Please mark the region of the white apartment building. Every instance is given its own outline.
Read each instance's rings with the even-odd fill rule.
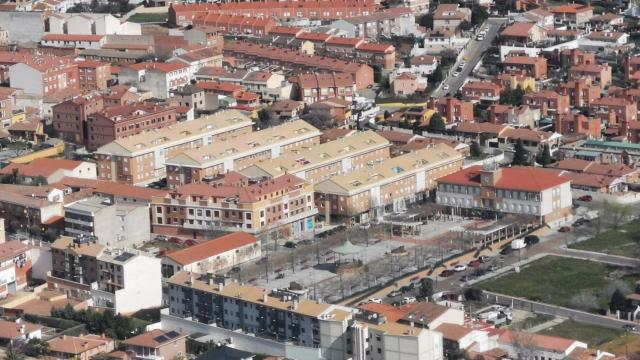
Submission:
[[[98,275],[97,281],[91,284],[91,296],[94,307],[111,309],[117,314],[130,314],[142,309],[158,307],[162,305],[161,260],[136,250],[124,249],[106,249],[97,257]]]
[[[466,211],[476,210],[497,213],[507,213],[529,215],[544,223],[554,226],[570,220],[571,216],[572,198],[570,180],[544,169],[529,167],[500,168],[495,164],[488,164],[483,167],[479,166],[473,166],[436,180],[438,184],[436,200],[438,204]]]
[[[189,71],[189,66],[182,63],[143,62],[124,67],[121,70],[118,77],[121,84],[129,84],[135,86],[137,89],[151,92],[153,97],[161,99],[166,99],[170,97],[170,91],[178,89],[188,84],[190,80]]]
[[[141,25],[136,23],[126,21],[124,22],[110,14],[76,13],[54,13],[49,18],[49,33],[54,34],[93,35],[108,35],[112,34],[123,35],[141,35]]]

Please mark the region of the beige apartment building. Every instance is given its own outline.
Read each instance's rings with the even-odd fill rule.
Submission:
[[[167,127],[142,133],[124,138],[117,139],[99,148],[96,152],[98,164],[98,179],[133,185],[141,185],[156,181],[165,176],[165,160],[174,157],[187,150],[209,145],[231,136],[237,136],[251,133],[253,124],[250,118],[233,109],[191,121],[180,123]]]
[[[319,144],[321,132],[316,128],[302,120],[297,120],[256,132],[228,138],[215,144],[188,150],[166,161],[167,185],[172,188],[189,183],[211,180],[216,176],[233,170],[238,171],[258,161],[277,157],[294,150],[312,147]]]
[[[356,223],[366,223],[388,212],[400,212],[406,209],[406,203],[414,202],[427,195],[437,186],[436,180],[441,177],[456,172],[462,168],[463,160],[462,155],[448,145],[442,144],[437,145],[393,158],[376,165],[366,167],[359,170],[323,181],[315,185],[315,200],[320,214],[324,215],[325,221],[332,218],[341,222]]]
[[[231,172],[209,183],[193,183],[182,186],[162,197],[152,198],[152,216],[153,232],[174,235],[198,236],[212,230],[235,231],[242,231],[253,234],[262,234],[270,230],[276,230],[281,237],[293,236],[306,231],[312,231],[314,227],[314,220],[317,210],[313,201],[313,186],[301,179],[289,174],[272,179],[266,179],[255,181],[236,172]]]
[[[390,157],[390,149],[391,143],[383,137],[372,131],[358,132],[349,136],[315,146],[291,152],[283,156],[258,162],[239,171],[246,176],[253,177],[266,177],[273,178],[288,173],[314,184],[332,177],[360,169],[366,166],[382,162]]]

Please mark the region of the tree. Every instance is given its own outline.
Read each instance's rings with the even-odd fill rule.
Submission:
[[[406,68],[410,68],[411,66],[411,58],[408,54],[403,60],[404,65]]]
[[[464,296],[467,300],[474,301],[481,301],[482,299],[482,290],[478,288],[469,288],[464,291]]]
[[[526,150],[522,141],[523,140],[518,140],[516,144],[514,149],[515,151],[514,156],[512,161],[512,165],[528,165],[529,163],[529,154],[528,150]]]
[[[5,351],[4,360],[25,360],[26,356],[18,350],[18,348],[11,343],[9,343],[9,345],[6,349]]]
[[[444,133],[446,130],[446,125],[444,121],[444,120],[440,114],[436,112],[431,118],[427,127],[427,131],[431,133]]]
[[[501,94],[499,102],[502,104],[510,105],[514,106],[518,106],[522,105],[523,101],[523,96],[525,95],[525,91],[519,86],[515,89],[506,88]]]
[[[32,338],[24,345],[23,349],[25,354],[32,357],[38,357],[47,354],[49,351],[49,343],[44,340],[36,338]]]
[[[599,303],[597,297],[589,292],[582,291],[575,295],[570,299],[570,303],[572,307],[583,311],[590,312],[596,311],[599,307]]]
[[[431,297],[433,295],[434,287],[433,280],[430,278],[426,277],[420,280],[421,285],[419,291],[420,297],[421,297],[426,299]]]
[[[459,24],[459,26],[460,30],[464,31],[468,31],[472,28],[472,24],[469,22],[465,20]]]
[[[616,289],[613,293],[611,297],[611,299],[609,303],[609,309],[613,312],[615,313],[616,311],[625,312],[627,309],[626,302],[626,298],[624,294],[618,289]]]
[[[419,20],[419,25],[426,28],[431,29],[433,28],[433,15],[430,13],[426,13],[428,14],[424,14]]]
[[[472,141],[470,147],[470,153],[473,158],[478,158],[482,157],[484,153],[483,152],[478,142],[476,141]]]
[[[488,19],[489,15],[489,14],[485,8],[481,6],[475,6],[472,12],[471,21],[471,23],[475,26],[481,25],[483,23]]]
[[[540,164],[544,166],[546,166],[554,162],[553,158],[551,157],[549,145],[545,144],[541,152],[538,153],[536,161]]]
[[[443,81],[444,79],[444,74],[441,66],[439,64],[436,68],[428,77],[429,82],[434,83],[432,84],[437,84]]]

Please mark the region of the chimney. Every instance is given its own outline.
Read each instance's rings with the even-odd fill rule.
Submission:
[[[20,326],[20,334],[23,335],[25,334],[25,326],[26,325],[22,324]]]

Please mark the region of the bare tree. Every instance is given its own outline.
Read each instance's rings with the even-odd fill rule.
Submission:
[[[512,347],[517,359],[522,360],[530,360],[534,359],[536,353],[536,349],[534,337],[534,334],[514,329],[511,332]]]
[[[598,298],[594,295],[588,292],[582,291],[571,298],[570,303],[571,307],[584,311],[591,312],[598,309],[599,305]]]

